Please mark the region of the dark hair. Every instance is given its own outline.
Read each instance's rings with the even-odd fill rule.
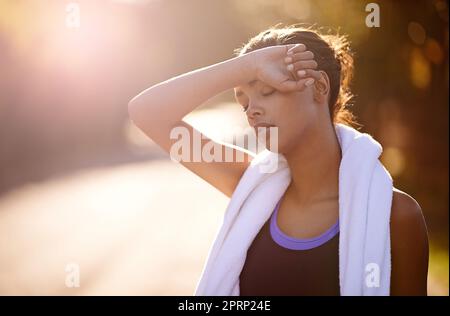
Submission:
[[[354,127],[360,125],[353,114],[347,107],[349,102],[353,97],[350,88],[350,84],[353,73],[353,54],[346,36],[326,34],[321,34],[316,30],[311,27],[301,27],[294,25],[283,27],[275,25],[259,33],[242,46],[234,50],[234,55],[239,56],[258,49],[271,46],[303,43],[309,51],[313,52],[314,56],[314,60],[318,63],[317,69],[325,71],[329,77],[330,83],[330,93],[329,106],[331,121],[334,123],[342,123]]]

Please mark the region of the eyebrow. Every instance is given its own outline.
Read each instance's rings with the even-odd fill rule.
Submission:
[[[256,84],[258,80],[256,79],[254,80],[253,80],[249,82],[248,83],[249,86],[252,87]],[[235,97],[239,97],[243,95],[244,93],[242,91],[238,90],[235,95],[237,96]]]

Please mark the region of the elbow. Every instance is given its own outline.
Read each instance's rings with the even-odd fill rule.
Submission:
[[[144,109],[143,104],[139,98],[135,97],[128,102],[128,116],[131,121],[137,126],[141,125],[141,121],[145,118],[147,118],[150,116],[148,112],[149,112],[149,107],[147,104]]]
[[[136,101],[136,98],[132,98],[128,103],[128,116],[131,121],[135,121],[137,116],[138,116],[138,105]]]
[[[139,128],[148,130],[153,124],[153,118],[157,116],[154,115],[155,111],[155,106],[149,104],[147,100],[145,100],[145,104],[142,99],[136,97],[128,102],[128,116],[130,120],[135,126]]]

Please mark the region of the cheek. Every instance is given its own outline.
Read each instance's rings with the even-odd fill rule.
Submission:
[[[280,126],[285,127],[288,131],[296,129],[296,127],[302,126],[307,123],[310,119],[312,115],[311,103],[304,103],[297,101],[296,103],[292,103],[284,109],[283,113],[280,113]]]
[[[297,93],[295,98],[292,103],[290,103],[288,111],[290,113],[289,118],[292,121],[296,122],[296,124],[301,124],[309,122],[315,118],[316,114],[317,107],[313,100],[312,89],[306,89],[306,91]]]
[[[315,108],[311,89],[307,89],[307,91],[293,93],[287,94],[280,94],[280,97],[273,102],[278,105],[274,111],[268,111],[269,116],[275,117],[274,123],[280,127],[286,125],[290,126],[294,126],[300,124],[305,121],[308,121],[308,118],[312,116]]]
[[[304,99],[300,98],[290,104],[290,105],[284,108],[285,111],[279,113],[277,124],[279,127],[278,134],[280,151],[286,150],[299,141],[304,131],[308,125],[315,121],[316,114],[314,109],[315,107],[312,102],[305,102]]]

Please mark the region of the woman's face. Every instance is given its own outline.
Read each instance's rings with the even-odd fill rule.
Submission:
[[[284,154],[288,152],[301,141],[302,135],[308,131],[308,127],[315,123],[318,119],[318,108],[314,102],[313,95],[314,85],[307,87],[302,91],[283,93],[260,81],[255,81],[244,86],[235,87],[235,97],[237,101],[245,110],[249,124],[255,131],[258,136],[258,130],[257,125],[263,123],[269,124],[278,128],[278,147],[276,150],[271,144],[269,136],[271,131],[266,129],[266,148]]]

